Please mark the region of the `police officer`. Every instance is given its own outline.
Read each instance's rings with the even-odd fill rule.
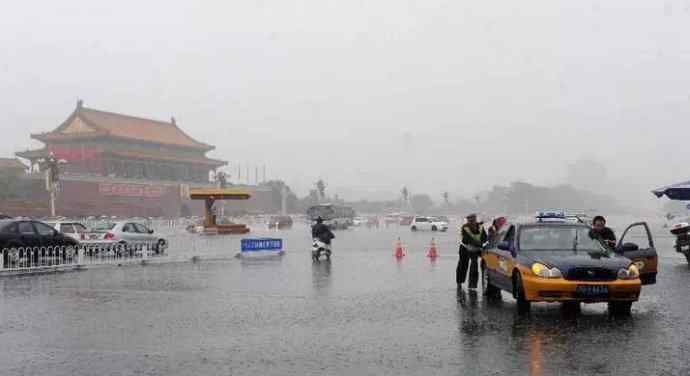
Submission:
[[[461,242],[459,249],[459,261],[456,270],[456,281],[459,288],[465,281],[469,265],[469,289],[476,289],[479,276],[478,265],[478,260],[482,247],[487,241],[487,235],[481,223],[477,222],[477,214],[471,214],[466,217],[466,223],[460,228]]]

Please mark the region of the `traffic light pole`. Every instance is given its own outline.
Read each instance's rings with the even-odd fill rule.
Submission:
[[[50,203],[51,217],[55,217],[56,215],[55,200],[56,196],[55,193],[55,189],[54,184],[51,188],[50,193]]]

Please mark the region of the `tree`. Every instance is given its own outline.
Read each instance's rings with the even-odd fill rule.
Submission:
[[[281,211],[283,190],[286,192],[286,209],[290,212],[294,212],[297,210],[298,202],[298,198],[282,180],[270,180],[260,184],[258,186],[270,189],[270,202],[266,205],[265,209],[271,212],[276,212]]]
[[[308,195],[304,200],[304,205],[302,205],[306,208],[316,205],[319,203],[319,195],[317,190],[315,189],[311,189],[313,190],[310,190]]]
[[[318,196],[321,200],[325,199],[326,183],[322,180],[324,179],[319,179],[315,184],[318,195]]]
[[[10,174],[6,174],[2,173],[4,174],[0,174],[0,199],[12,199],[20,197],[19,186],[19,177]]]
[[[433,202],[430,196],[426,194],[415,194],[410,197],[410,203],[415,213],[420,214],[424,214],[428,210],[434,206]]]
[[[219,185],[220,188],[226,188],[227,186],[227,177],[228,177],[226,173],[222,171],[220,171],[216,173],[216,180]]]
[[[409,191],[407,187],[405,186],[404,186],[401,191],[402,199],[405,203],[409,201]]]
[[[512,182],[509,187],[495,186],[487,193],[487,198],[482,204],[482,210],[487,213],[495,214],[499,213],[516,214],[531,214],[540,209],[562,209],[573,212],[589,212],[596,208],[599,212],[614,213],[623,213],[624,211],[613,198],[583,190],[577,189],[569,185],[560,185],[552,187],[543,187],[521,182]]]

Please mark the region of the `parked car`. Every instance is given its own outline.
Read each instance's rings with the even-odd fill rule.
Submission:
[[[91,232],[86,226],[78,222],[45,222],[50,226],[61,233],[70,237],[80,242],[92,240],[95,240],[99,238],[99,234]]]
[[[164,252],[168,245],[167,240],[143,224],[134,222],[115,222],[107,225],[102,239],[115,242],[122,245],[128,245],[140,243],[144,243],[153,244],[155,253],[158,254]]]
[[[0,219],[0,251],[2,255],[4,267],[22,267],[37,266],[41,264],[59,262],[56,258],[63,261],[74,256],[76,252],[72,247],[78,246],[78,241],[57,231],[52,227],[44,223],[32,220]]]
[[[352,225],[357,227],[365,225],[367,222],[367,218],[365,217],[355,217],[352,221]]]
[[[411,231],[439,231],[444,232],[448,230],[448,222],[441,221],[434,217],[416,216],[412,221],[410,225]]]
[[[289,216],[274,216],[268,219],[268,228],[271,229],[289,229],[291,228],[293,224],[293,219]]]

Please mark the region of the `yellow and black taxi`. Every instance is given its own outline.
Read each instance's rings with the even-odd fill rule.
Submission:
[[[563,302],[569,304],[589,303],[608,302],[611,314],[629,314],[633,302],[638,300],[641,288],[640,267],[646,266],[608,248],[591,235],[589,225],[566,220],[565,215],[557,213],[541,213],[534,222],[519,224],[506,224],[490,241],[491,245],[482,253],[483,286],[487,295],[498,295],[502,289],[511,293],[517,301],[519,310],[528,310],[531,302]],[[621,241],[621,245],[628,247],[628,252],[640,252],[639,246]]]

